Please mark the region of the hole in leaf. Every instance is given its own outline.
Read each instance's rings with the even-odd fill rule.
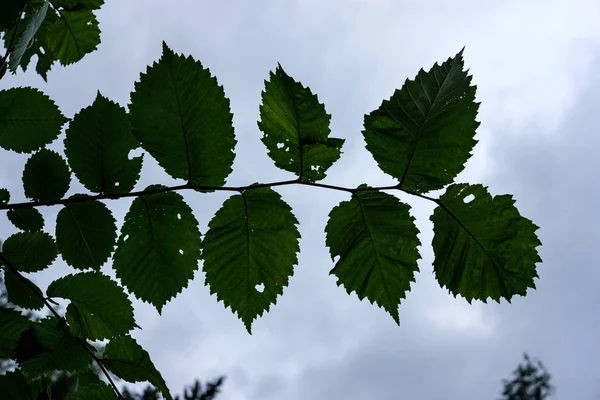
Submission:
[[[120,182],[115,182],[115,187],[118,187],[120,184]]]
[[[179,252],[182,256],[184,253],[183,249],[179,249]]]
[[[277,145],[276,145],[278,149],[280,149],[284,147],[284,144],[282,143],[277,143]]]
[[[472,194],[471,194],[467,196],[462,200],[467,204],[471,202],[475,199],[475,196]]]
[[[181,220],[181,214],[178,213],[177,216],[178,219]]]
[[[255,286],[255,288],[259,293],[263,293],[265,287],[263,286],[265,285],[261,283],[261,284]]]
[[[129,236],[127,233],[123,239],[123,241],[127,241],[129,237]]]
[[[131,160],[143,154],[143,149],[141,148],[137,148],[129,151],[128,155],[128,159]]]

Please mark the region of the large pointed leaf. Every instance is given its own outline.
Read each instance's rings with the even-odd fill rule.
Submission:
[[[479,104],[475,102],[476,86],[470,86],[471,78],[463,68],[462,51],[453,58],[449,59],[440,66],[436,63],[429,72],[420,71],[414,81],[406,80],[401,90],[397,90],[391,98],[382,102],[380,108],[365,116],[363,134],[369,150],[383,171],[399,180],[401,188],[420,193],[440,189],[451,182],[464,169],[464,165],[471,155],[471,151],[476,143],[474,136],[479,123],[475,120]]]
[[[48,10],[49,5],[48,1],[44,1],[41,7],[34,9],[30,14],[26,20],[26,27],[19,36],[15,44],[15,48],[10,55],[8,68],[15,73],[27,48],[33,39],[45,18]]]
[[[24,309],[39,310],[44,307],[43,297],[43,292],[27,278],[18,276],[9,268],[4,268],[4,283],[6,288],[7,300],[9,303]]]
[[[57,214],[56,231],[56,239],[59,252],[67,263],[77,269],[85,269],[92,268],[98,270],[108,259],[114,248],[116,239],[116,222],[110,210],[100,201],[95,200],[84,202],[68,204]]]
[[[229,102],[217,81],[201,63],[191,58],[176,54],[163,43],[163,54],[159,61],[148,68],[145,74],[141,74],[140,81],[135,83],[135,90],[131,94],[130,117],[135,135],[141,143],[142,147],[154,157],[166,172],[174,178],[182,178],[195,185],[222,186],[232,170],[235,141]]]
[[[16,228],[26,231],[39,231],[43,229],[44,225],[44,220],[42,215],[37,209],[33,208],[19,208],[15,209],[12,209],[7,212],[7,217],[13,224]]]
[[[53,101],[39,90],[27,87],[21,87],[0,91],[0,147],[21,153],[25,152],[29,153],[39,149],[55,140],[60,135],[62,125],[67,121]]]
[[[89,107],[83,109],[75,115],[66,132],[65,145],[65,154],[74,173],[81,182],[88,190],[98,193],[125,193],[131,191],[139,178],[142,165],[142,156],[134,157],[131,161],[128,157],[129,151],[139,146],[132,133],[125,109],[98,93],[94,103]]]
[[[77,338],[69,333],[66,327],[54,317],[49,317],[35,324],[28,330],[24,332],[17,347],[17,355],[16,359],[25,374],[31,376],[35,376],[57,370],[73,372],[87,369],[92,362],[92,357]]]
[[[21,232],[11,235],[4,243],[2,249],[2,255],[13,267],[22,272],[36,272],[45,269],[55,260],[57,255],[55,242],[51,236],[45,232]]]
[[[174,192],[164,192],[141,196],[135,199],[126,215],[113,259],[113,267],[119,280],[138,298],[154,305],[160,313],[166,303],[185,288],[198,268],[201,242],[198,224],[191,209],[179,194]],[[160,186],[150,186],[146,190],[160,189]]]
[[[448,187],[440,199],[441,206],[436,208],[431,218],[434,224],[433,250],[435,254],[434,267],[436,278],[442,287],[447,287],[451,293],[465,297],[469,302],[474,299],[484,300],[491,298],[497,301],[505,297],[509,302],[513,295],[525,295],[528,288],[535,288],[534,278],[538,277],[535,264],[541,260],[536,249],[541,244],[535,232],[539,228],[529,220],[520,215],[510,194],[492,197],[483,185],[454,184]]]
[[[22,332],[26,330],[32,323],[28,318],[17,311],[4,307],[0,307],[0,357],[9,359],[13,358],[17,342]]]
[[[61,199],[65,195],[69,188],[70,184],[70,172],[67,163],[58,153],[46,149],[42,149],[30,157],[25,166],[23,174],[23,185],[26,197],[36,201],[48,201]]]
[[[60,17],[49,29],[45,40],[49,48],[62,65],[66,65],[74,63],[83,58],[86,54],[96,50],[97,46],[100,42],[100,31],[96,17],[91,10],[85,9],[67,10],[58,10]]]
[[[203,245],[203,268],[206,273],[206,283],[214,294],[236,313],[250,333],[252,321],[275,303],[277,296],[282,294],[288,279],[293,273],[293,267],[297,262],[298,242],[300,235],[297,229],[297,222],[289,205],[283,201],[278,193],[269,188],[258,188],[249,190],[240,195],[234,195],[227,200],[211,221]]]
[[[312,94],[310,90],[286,74],[282,67],[278,66],[275,73],[270,73],[270,80],[265,83],[265,90],[262,94],[262,104],[260,108],[261,120],[258,124],[264,135],[262,139],[277,167],[293,173],[302,179],[313,181],[325,178],[327,169],[340,158],[343,139],[328,138],[330,131],[329,125],[331,116],[326,113],[324,105],[318,102],[317,96]]]
[[[147,352],[132,338],[128,336],[123,336],[113,339],[108,343],[104,352],[104,358],[102,362],[105,367],[120,378],[131,383],[148,381],[158,389],[167,400],[172,398],[164,380],[153,364]]]
[[[418,268],[417,261],[420,257],[417,248],[420,244],[418,237],[418,230],[409,212],[410,207],[391,195],[377,191],[356,191],[350,201],[342,202],[331,211],[326,228],[327,237],[326,242],[332,257],[341,256],[330,273],[337,276],[339,285],[344,285],[348,293],[355,292],[361,300],[366,298],[384,308],[399,325],[398,307],[414,279],[414,275]]]
[[[98,272],[87,272],[73,275],[69,275],[54,281],[49,286],[46,292],[49,297],[60,297],[72,301],[67,308],[66,317],[73,333],[85,339],[98,340],[109,338],[122,334],[128,333],[135,325],[133,310],[131,303],[124,291],[113,281],[109,277]]]

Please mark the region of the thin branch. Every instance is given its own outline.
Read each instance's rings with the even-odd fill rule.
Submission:
[[[0,204],[0,210],[27,208],[46,206],[63,205],[85,202],[96,200],[112,200],[124,198],[137,197],[154,194],[184,190],[213,191],[222,191],[243,192],[254,189],[266,187],[271,187],[295,185],[303,185],[353,193],[360,191],[395,190],[402,190],[396,186],[387,186],[367,188],[352,188],[307,181],[297,180],[291,180],[234,187],[216,186],[210,186],[186,184],[181,185],[160,187],[148,190],[144,190],[126,193],[112,194],[103,193],[95,195],[83,197],[75,197],[62,199],[42,201],[35,201],[7,204]]]
[[[10,269],[34,294],[37,297],[41,299],[44,304],[51,312],[64,326],[68,326],[67,322],[50,304],[47,298],[42,295],[35,284],[25,277],[0,253],[0,262]],[[85,349],[99,366],[113,388],[117,395],[119,400],[125,400],[115,383],[101,361],[102,361],[89,346],[89,344],[83,339],[76,337],[78,341]]]
[[[0,72],[5,67],[9,56],[11,53],[11,49],[13,49],[18,31],[19,25],[28,2],[24,2],[23,6],[20,11],[18,19],[15,24],[13,33],[11,37],[10,41],[7,47],[5,55],[2,60],[0,64]],[[0,79],[2,79],[1,75]]]

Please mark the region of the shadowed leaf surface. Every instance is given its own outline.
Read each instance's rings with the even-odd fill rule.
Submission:
[[[311,181],[316,181],[325,178],[327,169],[340,157],[344,139],[329,138],[330,129],[329,125],[331,116],[327,114],[324,105],[318,102],[318,98],[310,90],[286,74],[282,67],[278,66],[275,73],[270,72],[270,80],[265,82],[265,90],[262,94],[262,104],[260,108],[261,119],[258,124],[260,129],[265,133],[262,140],[268,150],[270,156],[278,167],[295,174],[299,177]]]
[[[104,339],[127,333],[135,326],[133,308],[129,299],[121,287],[107,276],[97,272],[86,272],[73,275],[68,275],[51,283],[46,292],[49,297],[61,297],[71,301],[67,308],[66,318],[74,335],[87,339],[96,340]]]
[[[163,54],[159,61],[148,67],[146,73],[141,74],[140,81],[135,83],[135,91],[131,93],[130,116],[134,134],[140,142],[142,147],[151,154],[171,177],[183,179],[194,185],[222,186],[227,176],[231,173],[234,156],[233,150],[236,143],[229,102],[222,88],[206,68],[192,58],[176,54],[163,43]]]
[[[154,305],[160,313],[163,306],[183,289],[193,277],[199,263],[201,240],[197,222],[190,207],[185,202],[180,194],[173,192],[144,195],[135,199],[126,215],[113,259],[113,266],[119,279],[136,297]],[[159,189],[161,186],[155,185],[145,190]]]
[[[15,209],[12,209],[7,212],[7,216],[11,223],[20,230],[33,232],[42,230],[44,226],[44,220],[42,214],[35,208],[19,208]]]
[[[137,148],[139,144],[131,132],[131,128],[124,108],[102,96],[99,92],[92,106],[83,109],[75,115],[66,132],[65,145],[65,153],[73,172],[82,184],[89,190],[96,193],[123,193],[130,192],[139,178],[142,165],[142,156],[137,156],[130,160],[128,157],[130,150]]]
[[[300,235],[297,229],[298,222],[292,213],[290,206],[282,200],[278,193],[269,188],[248,189],[244,194],[233,196],[226,200],[209,224],[209,228],[203,243],[203,269],[206,274],[206,283],[210,288],[211,294],[214,294],[236,313],[250,332],[253,320],[275,303],[277,296],[283,294],[283,286],[287,286],[288,279],[293,273],[293,267],[297,262]]]
[[[37,89],[26,87],[21,87],[0,91],[0,147],[21,153],[30,153],[39,149],[55,140],[59,136],[62,127],[67,120],[62,114],[54,101]]]
[[[420,70],[415,80],[407,80],[401,89],[396,91],[389,100],[384,100],[380,108],[365,116],[363,134],[369,150],[383,171],[399,180],[403,188],[419,193],[440,189],[451,182],[463,170],[466,162],[471,156],[471,151],[477,142],[474,138],[479,123],[475,120],[479,104],[475,102],[476,86],[470,86],[471,78],[463,68],[462,51],[439,66],[437,62],[430,71]]]
[[[22,272],[35,272],[40,271],[48,267],[56,258],[57,254],[54,240],[47,232],[21,232],[11,235],[4,243],[2,249],[2,255],[13,267]]]
[[[341,256],[330,273],[338,276],[338,285],[344,285],[348,293],[355,292],[361,300],[366,298],[384,308],[399,325],[398,306],[409,290],[418,269],[417,261],[420,257],[417,247],[421,244],[418,238],[418,230],[409,212],[410,208],[407,204],[402,203],[394,196],[378,191],[357,191],[350,201],[342,202],[331,211],[326,228],[327,237],[326,242],[332,257]]]
[[[434,227],[433,249],[435,254],[434,265],[435,276],[442,287],[448,288],[452,294],[462,296],[469,301],[475,299],[484,301],[490,297],[499,302],[500,298],[511,299],[514,294],[525,295],[528,288],[535,288],[534,278],[538,277],[535,264],[542,261],[536,249],[541,244],[535,232],[539,227],[519,214],[512,196],[508,195],[491,196],[483,185],[454,184],[448,187],[446,191],[440,198],[441,204],[449,210],[452,215],[438,205],[431,217]],[[468,202],[470,196],[475,196]]]
[[[70,172],[67,163],[58,153],[46,149],[42,149],[30,157],[25,166],[23,173],[23,185],[26,196],[35,201],[47,201],[60,199],[65,195],[69,188],[70,184]]]
[[[66,262],[73,267],[79,269],[85,269],[92,268],[98,270],[110,257],[115,245],[116,237],[116,222],[110,210],[100,201],[94,200],[85,202],[68,204],[61,209],[57,216],[56,229],[56,237],[58,250]]]

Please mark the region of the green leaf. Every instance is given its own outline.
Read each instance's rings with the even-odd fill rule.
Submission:
[[[52,236],[45,232],[21,232],[11,235],[4,243],[2,249],[2,255],[12,267],[22,272],[35,272],[40,271],[48,267],[57,258],[56,246]]]
[[[25,166],[23,174],[23,183],[25,194],[27,197],[35,201],[49,201],[61,199],[65,195],[69,188],[70,184],[70,172],[67,163],[58,153],[46,149],[42,149],[30,157]]]
[[[97,272],[87,272],[73,275],[69,275],[54,281],[49,286],[46,292],[49,297],[60,297],[72,301],[67,308],[66,317],[73,334],[85,339],[98,340],[105,339],[129,332],[136,326],[131,302],[121,287],[107,276]]]
[[[201,240],[197,222],[190,207],[185,203],[182,196],[174,192],[164,192],[144,195],[135,199],[126,215],[113,259],[113,266],[119,279],[137,298],[154,305],[160,313],[164,305],[184,288],[193,277],[199,263]],[[149,186],[145,191],[165,189],[161,185]]]
[[[2,9],[0,13],[0,31],[6,31],[11,29],[16,23],[20,16],[23,7],[25,3],[25,0],[2,0]]]
[[[53,317],[42,320],[34,325],[22,335],[17,350],[17,361],[25,374],[32,377],[57,370],[72,372],[86,370],[93,361],[91,356],[78,339],[69,333],[67,327]]]
[[[32,323],[27,317],[23,316],[20,312],[8,308],[4,307],[0,307],[0,357],[5,358],[12,359],[14,355],[14,351],[18,340],[22,332],[26,330]]]
[[[234,156],[233,150],[236,144],[229,102],[217,81],[201,63],[191,58],[176,54],[163,43],[163,54],[159,61],[148,68],[145,74],[141,74],[140,81],[135,83],[135,90],[131,93],[130,116],[134,134],[148,152],[171,177],[184,179],[193,185],[222,186],[227,176],[231,173]]]
[[[165,398],[171,400],[172,398],[164,380],[153,364],[147,352],[132,338],[128,336],[123,336],[111,340],[107,345],[104,354],[103,364],[109,370],[120,378],[128,382],[140,382],[147,381],[159,389]]]
[[[84,386],[79,386],[76,392],[72,392],[67,395],[67,400],[114,400],[116,397],[114,390],[109,386],[102,382],[101,383]]]
[[[67,120],[62,114],[54,102],[47,96],[36,89],[25,87],[21,87],[0,91],[0,147],[20,153],[29,153],[39,149],[55,140],[59,136],[62,127]]]
[[[355,292],[361,300],[366,298],[384,308],[399,325],[398,306],[409,290],[418,269],[417,261],[420,257],[418,250],[419,245],[418,230],[409,212],[410,207],[391,195],[378,191],[367,191],[361,190],[354,193],[351,200],[342,202],[331,211],[326,228],[326,242],[332,257],[341,256],[330,273],[338,277],[338,285],[344,285],[348,293]],[[364,184],[359,188],[367,188]]]
[[[324,105],[318,102],[318,98],[310,90],[286,74],[280,64],[274,73],[270,72],[270,81],[265,81],[265,90],[262,94],[262,104],[260,108],[261,121],[257,124],[264,133],[262,140],[276,166],[297,175],[302,179],[315,181],[325,178],[327,169],[340,158],[343,139],[328,138],[330,131],[329,125],[331,116],[327,114]]]
[[[206,283],[210,288],[211,294],[214,294],[235,312],[251,333],[251,323],[274,303],[275,305],[277,296],[283,294],[283,286],[287,286],[288,277],[293,274],[293,267],[297,262],[300,235],[296,227],[298,223],[289,205],[283,201],[278,193],[269,188],[256,188],[228,198],[211,221],[203,243],[204,270],[206,274]]]
[[[12,222],[15,227],[24,231],[39,231],[43,229],[44,225],[44,220],[42,215],[37,209],[33,208],[15,208],[17,209],[12,209],[7,212],[8,219]]]
[[[75,10],[58,10],[60,17],[50,28],[45,39],[49,48],[62,65],[68,65],[77,62],[87,54],[95,50],[100,42],[100,31],[96,17],[90,9],[77,9]]]
[[[19,369],[14,371],[9,371],[5,374],[0,376],[0,388],[2,388],[2,393],[4,399],[9,399],[32,400],[30,389],[25,377]]]
[[[43,292],[35,284],[25,277],[20,278],[8,268],[4,268],[4,282],[7,294],[7,300],[9,303],[24,309],[41,310],[44,306],[43,297]]]
[[[78,386],[80,387],[84,386],[88,386],[96,384],[104,384],[104,382],[100,380],[98,374],[91,369],[86,370],[86,371],[78,373]]]
[[[139,144],[131,132],[131,129],[125,109],[98,93],[94,103],[89,107],[83,109],[75,115],[66,132],[65,145],[65,154],[74,173],[84,186],[93,193],[123,193],[130,192],[139,178],[142,165],[142,155],[129,160],[128,155],[131,150],[137,148]]]
[[[434,227],[433,249],[435,254],[434,265],[435,276],[442,287],[447,287],[452,294],[462,296],[470,302],[474,299],[486,301],[489,297],[499,302],[501,297],[510,300],[514,294],[525,295],[528,287],[535,288],[534,278],[538,277],[535,264],[542,261],[536,249],[541,244],[535,232],[539,228],[529,220],[521,216],[515,206],[511,195],[501,195],[492,197],[483,185],[455,184],[448,187],[446,191],[440,198],[440,206],[436,207],[431,217]]]
[[[8,190],[4,188],[0,188],[0,203],[1,205],[8,204],[10,200],[10,194]]]
[[[462,50],[453,58],[449,59],[440,66],[436,63],[428,73],[421,69],[414,81],[406,80],[401,90],[397,90],[389,100],[384,100],[380,108],[365,116],[363,133],[368,149],[384,172],[398,179],[402,188],[419,193],[440,189],[451,182],[464,169],[464,165],[471,155],[471,151],[477,142],[474,138],[479,123],[475,120],[479,104],[475,102],[476,86],[470,86],[471,78],[463,68]]]
[[[58,250],[65,262],[77,269],[85,269],[92,268],[98,270],[109,258],[114,248],[116,239],[116,222],[110,210],[100,201],[94,200],[84,202],[68,204],[57,214],[56,231],[56,238]],[[70,198],[88,196],[77,195]]]
[[[45,18],[48,10],[49,3],[45,1],[42,6],[32,11],[26,20],[26,26],[16,41],[14,50],[10,54],[9,63],[8,67],[12,72],[16,72],[17,69],[25,52],[32,41]]]

